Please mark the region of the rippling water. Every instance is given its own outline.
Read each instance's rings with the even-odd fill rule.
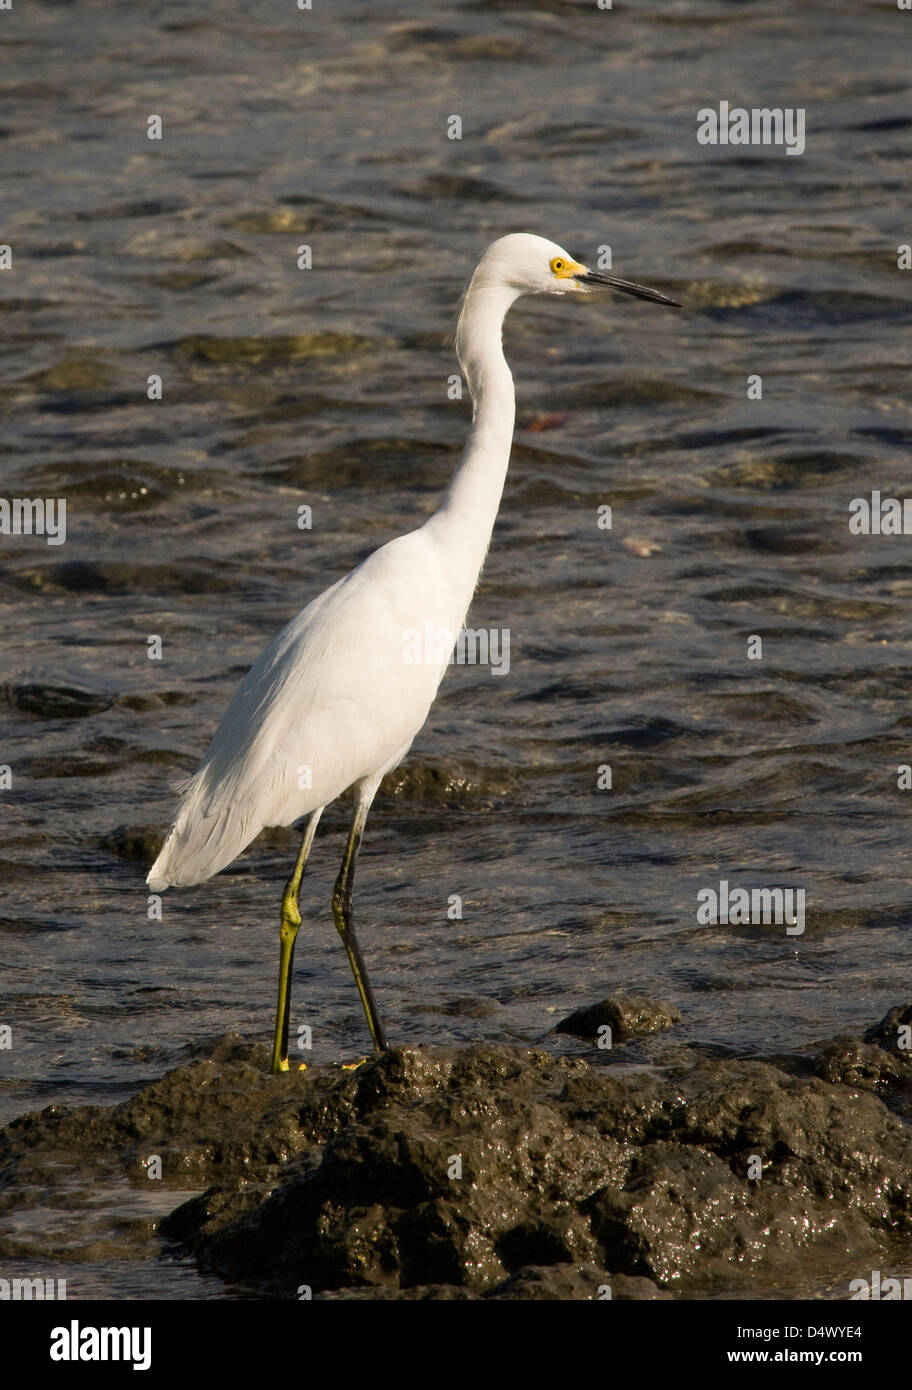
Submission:
[[[287,4],[36,4],[3,17],[13,61],[2,84],[3,218],[14,269],[2,275],[2,495],[67,498],[67,544],[0,536],[3,643],[0,733],[14,783],[2,796],[0,1020],[14,1027],[0,1082],[3,1118],[40,1103],[114,1099],[175,1062],[186,1044],[232,1027],[251,1037],[272,1029],[279,895],[296,849],[295,831],[268,831],[234,867],[202,887],[167,894],[162,924],[148,921],[144,872],[175,807],[170,783],[194,768],[236,684],[267,639],[310,598],[384,540],[421,522],[437,503],[467,432],[468,404],[447,399],[453,317],[462,285],[487,241],[509,230],[538,231],[588,260],[610,243],[615,273],[662,287],[687,305],[679,315],[634,301],[523,301],[509,317],[505,343],[518,388],[518,429],[504,502],[471,622],[511,630],[510,676],[454,668],[410,757],[377,799],[360,865],[356,907],[379,1001],[394,1041],[537,1040],[569,1009],[622,988],[670,999],[685,1022],[651,1052],[658,1061],[681,1046],[763,1055],[871,1023],[909,990],[909,806],[895,771],[911,755],[912,539],[849,536],[848,502],[875,489],[901,497],[908,480],[910,278],[896,270],[896,245],[909,239],[909,16],[886,3],[637,3],[608,12],[578,3],[321,4],[307,14]],[[304,889],[292,1018],[312,1023],[318,1061],[364,1049],[366,1028],[328,908],[349,812],[340,804],[325,815]],[[698,146],[696,111],[720,101],[807,108],[807,153]],[[806,888],[807,931],[697,925],[696,893],[719,882]],[[763,661],[746,659],[749,635],[763,636]],[[163,117],[162,142],[145,138],[150,114]],[[149,375],[162,376],[164,400],[146,399]],[[313,246],[313,270],[296,269],[300,244]],[[465,899],[462,921],[447,919],[449,895]],[[763,400],[746,398],[751,373],[763,376]],[[595,525],[602,503],[613,506],[613,531]],[[446,139],[450,115],[462,115],[463,140]],[[162,636],[162,661],[147,659],[148,635]],[[602,763],[613,767],[614,790],[596,788]],[[295,526],[303,503],[313,507],[312,531]]]

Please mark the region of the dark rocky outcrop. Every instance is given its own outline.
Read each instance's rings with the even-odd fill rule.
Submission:
[[[276,1297],[446,1299],[650,1298],[822,1285],[891,1254],[912,1258],[912,1133],[883,1101],[903,1112],[912,1074],[899,1029],[912,1010],[904,1004],[861,1039],[838,1039],[790,1070],[766,1062],[704,1059],[659,1074],[503,1046],[397,1048],[351,1071],[327,1066],[270,1077],[265,1048],[227,1037],[118,1106],[46,1111],[23,1117],[0,1134],[0,1210],[15,1215],[66,1198],[67,1220],[50,1236],[51,1222],[11,1222],[18,1234],[0,1238],[0,1257],[98,1258],[109,1248],[141,1258],[165,1249],[194,1257],[203,1273],[220,1277],[229,1287]],[[162,1220],[123,1221],[98,1202],[99,1184],[126,1183],[156,1190]],[[162,1162],[162,1183],[149,1184],[144,1164],[153,1152]],[[86,1215],[77,1240],[71,1230],[80,1210]]]

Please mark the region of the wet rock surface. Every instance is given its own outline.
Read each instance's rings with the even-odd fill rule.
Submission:
[[[598,1039],[600,1029],[610,1026],[612,1042],[621,1042],[637,1037],[652,1034],[672,1027],[681,1020],[681,1015],[673,1006],[634,995],[617,995],[573,1012],[556,1025],[554,1031],[594,1041]]]
[[[864,1036],[865,1043],[874,1043],[891,1053],[897,1055],[907,1067],[912,1067],[912,1001],[893,1007],[876,1025],[867,1030]]]
[[[708,1059],[656,1071],[615,1065],[622,1052],[558,1059],[544,1051],[481,1044],[463,1048],[398,1048],[351,1071],[327,1066],[270,1077],[266,1047],[228,1036],[117,1107],[54,1108],[24,1116],[0,1133],[0,1258],[8,1260],[184,1257],[233,1291],[296,1299],[305,1285],[317,1299],[495,1299],[655,1298],[767,1291],[841,1279],[876,1259],[912,1260],[912,1130],[902,1122],[912,1084],[912,1064],[901,1031],[912,1009],[902,1004],[861,1038],[837,1039],[791,1071],[764,1062]],[[160,1164],[161,1180],[147,1176],[152,1158]]]

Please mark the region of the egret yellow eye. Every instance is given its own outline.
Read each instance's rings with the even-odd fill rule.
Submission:
[[[564,256],[551,259],[550,264],[550,270],[557,279],[571,280],[578,273],[586,269],[575,261]]]

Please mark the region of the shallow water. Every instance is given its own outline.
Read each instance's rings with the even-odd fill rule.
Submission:
[[[193,770],[238,680],[270,636],[315,593],[433,508],[462,447],[469,408],[447,399],[453,317],[461,287],[485,243],[510,229],[542,232],[589,261],[608,242],[615,270],[684,300],[682,314],[633,301],[525,301],[512,312],[504,340],[518,388],[518,429],[506,494],[471,622],[511,631],[510,675],[455,667],[408,761],[377,800],[360,864],[356,908],[379,1002],[395,1041],[540,1040],[566,1011],[620,988],[672,1000],[685,1016],[673,1039],[706,1049],[762,1056],[873,1022],[909,991],[908,808],[895,771],[909,757],[910,537],[849,536],[848,502],[873,490],[902,497],[908,472],[910,280],[896,270],[896,245],[909,238],[908,16],[884,4],[677,3],[671,7],[493,3],[348,4],[298,14],[289,6],[51,4],[17,10],[3,95],[4,236],[14,247],[14,271],[2,276],[2,495],[67,498],[67,544],[0,536],[0,744],[14,784],[2,793],[0,1019],[13,1027],[13,1050],[0,1053],[0,1118],[43,1104],[116,1099],[176,1062],[184,1045],[233,1027],[251,1038],[271,1031],[279,896],[296,848],[294,831],[271,831],[229,870],[202,887],[167,894],[162,924],[148,921],[144,872],[176,803],[169,783]],[[362,1052],[365,1024],[328,909],[349,809],[336,805],[324,817],[304,891],[292,1021],[312,1024],[316,1061]],[[808,108],[806,153],[698,146],[695,111],[721,101]],[[807,930],[698,925],[696,893],[720,881],[806,889]],[[165,121],[160,145],[144,136],[151,112]],[[296,270],[296,247],[313,245],[314,269]],[[763,375],[763,400],[746,399],[748,374]],[[748,635],[763,635],[763,661],[746,659]],[[163,376],[164,400],[145,398],[149,374]],[[445,138],[450,114],[462,114],[463,140]],[[614,790],[596,789],[601,763],[612,765]],[[147,659],[148,635],[162,635],[163,660]],[[601,503],[613,506],[613,531],[595,525]],[[313,507],[313,530],[295,528],[301,504]],[[462,921],[446,917],[451,894],[464,898]]]

